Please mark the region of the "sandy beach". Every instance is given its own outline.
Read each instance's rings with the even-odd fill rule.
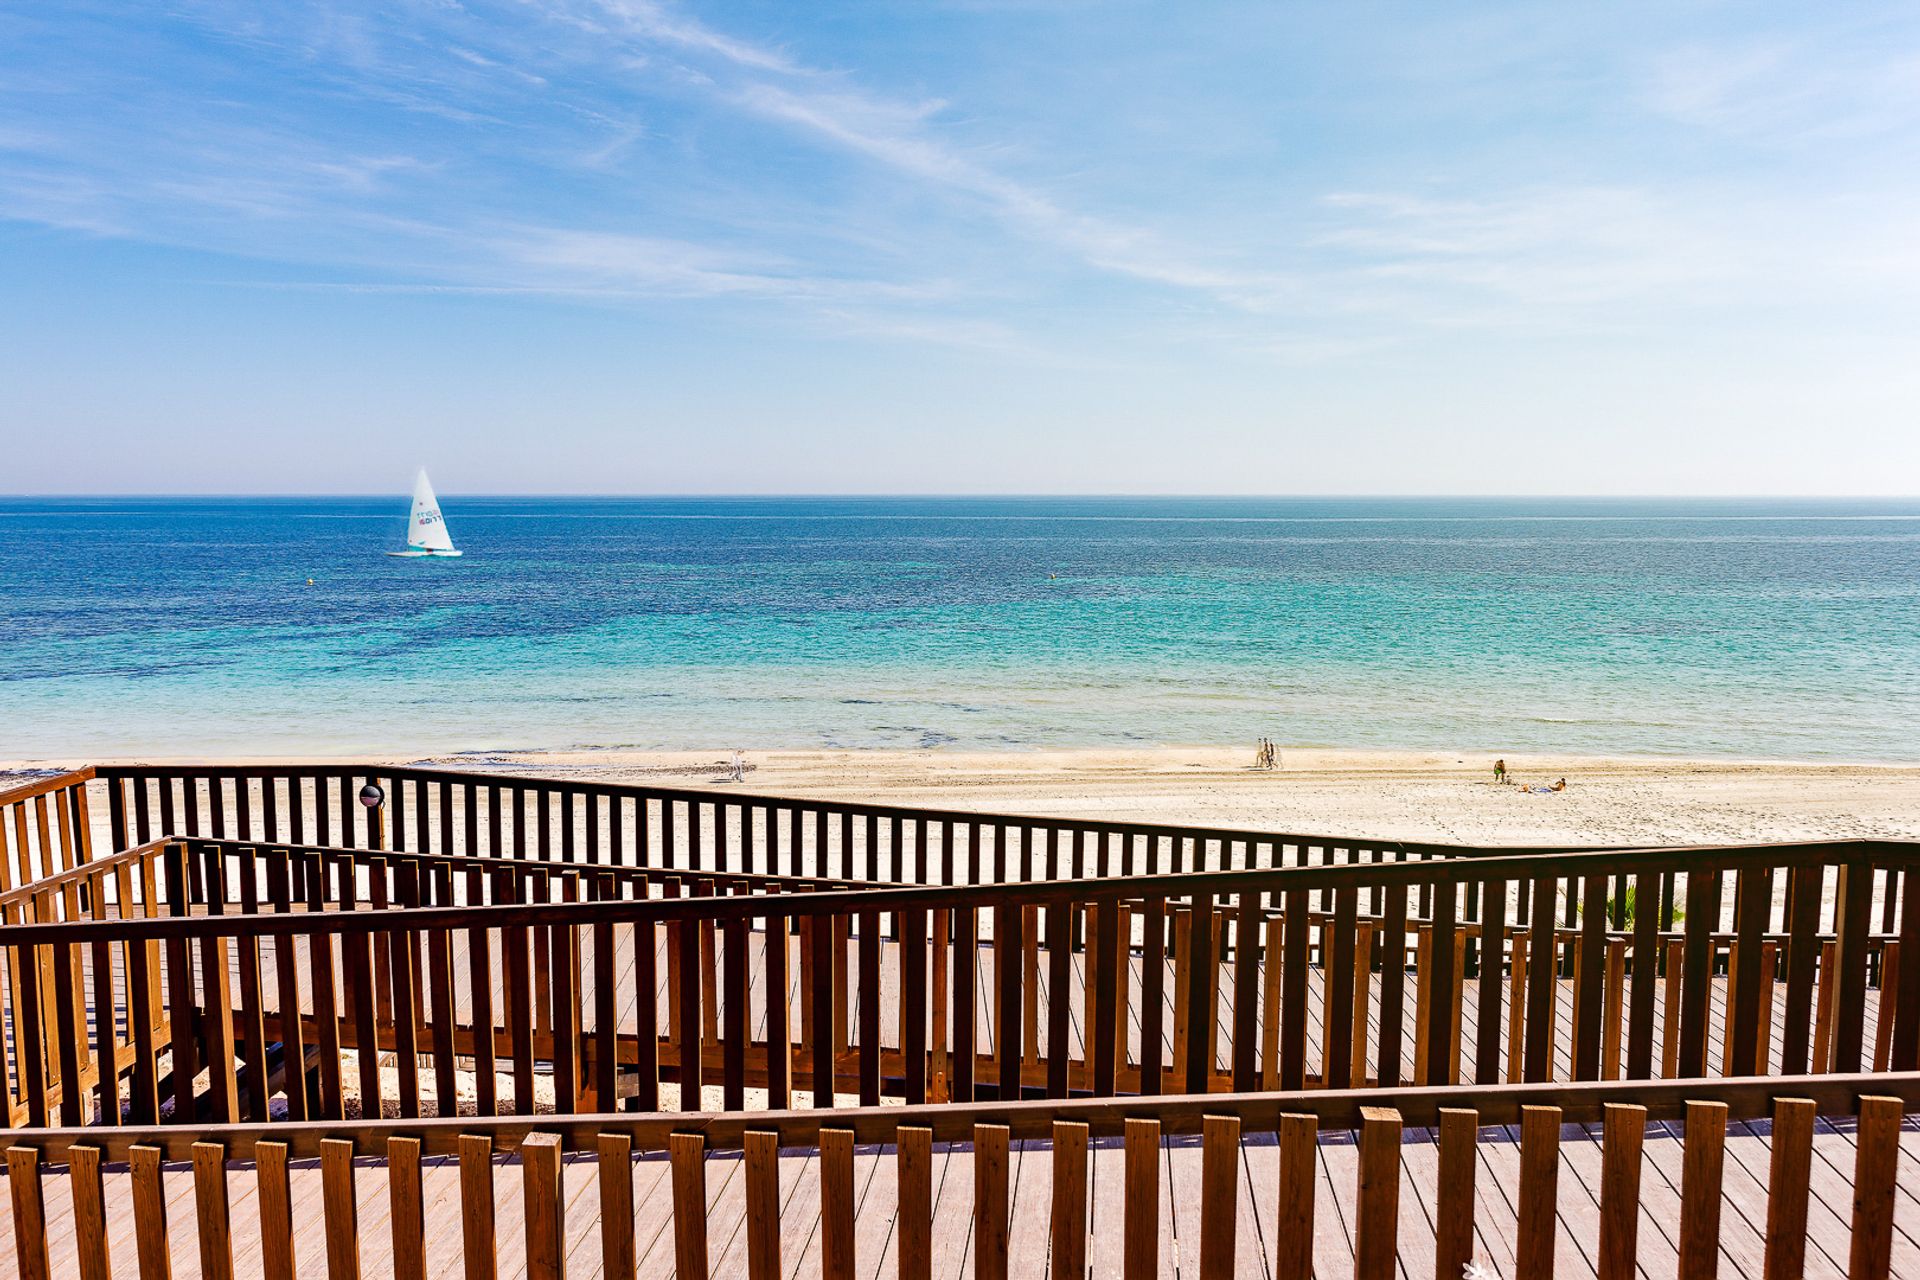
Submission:
[[[1821,764],[1508,755],[1509,769],[1521,784],[1568,778],[1566,792],[1542,796],[1491,782],[1491,755],[1363,750],[1284,750],[1280,771],[1255,770],[1252,747],[1169,747],[976,753],[947,750],[748,751],[745,784],[727,782],[730,748],[696,752],[485,754],[390,761],[468,769],[741,789],[762,793],[1005,812],[1204,824],[1303,833],[1481,843],[1668,844],[1754,842],[1859,837],[1920,838],[1920,765]],[[35,767],[85,762],[32,762]]]

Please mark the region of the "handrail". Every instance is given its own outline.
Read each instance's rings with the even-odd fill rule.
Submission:
[[[551,1060],[559,1109],[622,1092],[655,1109],[663,1080],[724,1082],[729,1110],[764,1083],[778,1106],[804,1078],[814,1092],[939,1098],[950,1043],[953,1096],[1144,1092],[1359,1082],[1447,1084],[1467,1072],[1478,1080],[1574,1078],[1733,1075],[1771,1069],[1776,1000],[1784,990],[1780,1070],[1920,1067],[1920,844],[1871,841],[1249,869],[964,886],[847,886],[675,868],[629,872],[622,893],[670,879],[684,896],[526,902],[530,886],[595,878],[594,864],[509,864],[459,855],[306,850],[298,860],[252,844],[187,838],[144,856],[166,885],[146,887],[143,917],[22,923],[6,933],[21,987],[12,1005],[26,1069],[14,1116],[80,1118],[91,1082],[103,1112],[118,1115],[123,1051],[132,1050],[135,1116],[159,1115],[153,1053],[165,1041],[186,1057],[172,1084],[182,1122],[196,1118],[199,1045],[216,1065],[246,1057],[247,1075],[217,1071],[210,1087],[218,1116],[263,1110],[276,1082],[268,1047],[284,1043],[304,1074],[306,1045],[322,1049],[314,1115],[341,1114],[340,1049],[359,1052],[361,1081],[377,1080],[381,1054],[433,1058],[437,1096],[451,1097],[457,1057],[512,1061],[516,1106],[532,1109],[534,1062]],[[1649,911],[1621,938],[1593,911],[1570,938],[1554,922],[1560,884],[1632,883],[1644,903],[1667,876],[1685,880],[1685,930],[1669,939]],[[129,971],[131,1045],[118,1041],[114,1017],[77,1017],[87,947],[100,1011],[116,1004],[107,948],[118,945]],[[1901,933],[1873,945],[1873,891],[1883,880]],[[799,1013],[772,1001],[764,1036],[748,995],[756,987],[798,993]],[[1763,951],[1780,881],[1786,886],[1787,946]],[[883,1029],[883,973],[895,976],[898,1035]],[[201,867],[211,914],[189,915],[190,872]],[[1524,886],[1534,889],[1525,935],[1504,928]],[[1460,886],[1484,899],[1486,928],[1462,917]],[[1572,1044],[1554,1043],[1572,975]],[[1382,915],[1359,918],[1360,889],[1379,892]],[[1835,885],[1831,944],[1821,926],[1829,876]],[[466,1003],[459,996],[457,953],[474,965]],[[1408,912],[1416,888],[1433,904],[1425,922]],[[468,871],[423,889],[427,867]],[[1309,1013],[1318,1008],[1321,1056],[1309,1051]],[[993,1002],[987,1039],[977,1035],[982,996]],[[88,1081],[89,1052],[115,1064]],[[227,895],[237,860],[241,910]],[[1330,896],[1332,912],[1309,909],[1314,893]],[[1721,929],[1730,887],[1735,931]],[[417,1075],[401,1103],[418,1110]],[[1462,1044],[1469,1009],[1479,1030]]]
[[[888,885],[780,895],[695,897],[408,908],[406,928],[424,929],[471,925],[491,928],[612,923],[749,920],[777,914],[799,917],[940,907],[958,909],[1116,901],[1147,896],[1164,899],[1261,893],[1279,896],[1306,891],[1524,881],[1671,873],[1715,873],[1841,865],[1908,871],[1920,868],[1920,841],[1858,840],[1591,852],[1544,857],[1512,856],[1465,861],[1312,865],[1085,879],[957,885]],[[273,914],[238,914],[25,924],[10,932],[10,943],[31,945],[196,937],[215,932],[228,937],[266,937],[322,932],[349,935],[393,929],[390,916],[343,913],[322,918]],[[747,873],[679,867],[657,869],[696,879],[726,881]],[[543,864],[550,870],[592,871],[592,864]],[[792,877],[808,883],[835,883],[838,877]],[[1864,856],[1835,858],[1837,850]]]
[[[391,1136],[416,1138],[425,1154],[457,1154],[461,1135],[486,1135],[497,1152],[515,1150],[529,1134],[557,1134],[569,1148],[591,1149],[601,1133],[627,1136],[636,1151],[665,1151],[674,1135],[701,1134],[708,1150],[739,1150],[750,1132],[777,1134],[780,1147],[817,1147],[821,1129],[850,1130],[856,1143],[890,1144],[900,1125],[927,1127],[934,1141],[968,1141],[979,1124],[1006,1125],[1013,1140],[1047,1138],[1055,1122],[1085,1123],[1093,1137],[1118,1136],[1128,1119],[1156,1119],[1166,1134],[1200,1133],[1205,1116],[1233,1114],[1248,1131],[1272,1131],[1286,1116],[1311,1116],[1320,1130],[1357,1130],[1368,1108],[1392,1106],[1406,1126],[1438,1126],[1441,1110],[1472,1105],[1482,1127],[1519,1124],[1527,1107],[1556,1106],[1564,1124],[1597,1124],[1611,1105],[1638,1104],[1652,1121],[1684,1119],[1689,1102],[1724,1103],[1731,1121],[1766,1117],[1777,1098],[1809,1099],[1821,1115],[1852,1115],[1861,1095],[1899,1098],[1907,1108],[1920,1107],[1920,1072],[1653,1081],[1586,1081],[1552,1084],[1503,1084],[1476,1088],[1465,1096],[1458,1087],[1369,1088],[872,1106],[749,1112],[590,1113],[569,1115],[465,1116],[178,1125],[90,1126],[0,1131],[0,1150],[31,1146],[53,1165],[73,1146],[96,1147],[104,1160],[124,1161],[131,1146],[158,1148],[169,1159],[189,1159],[196,1142],[220,1142],[231,1160],[252,1159],[256,1142],[285,1143],[289,1157],[315,1158],[323,1140],[344,1139],[362,1153],[377,1153]]]
[[[37,779],[0,791],[0,890],[8,890],[92,861],[94,843],[86,784],[95,776],[89,768]],[[0,917],[11,921],[11,911]]]
[[[169,837],[162,837],[136,846],[99,857],[62,871],[30,881],[0,894],[0,908],[30,901],[69,885],[85,884],[121,865],[135,863],[175,842]]]
[[[821,893],[831,891],[878,891],[904,887],[891,882],[816,876],[626,864],[559,863],[535,858],[485,854],[473,855],[307,845],[229,838],[168,836],[16,891],[14,896],[0,895],[0,903],[34,895],[115,865],[133,853],[147,854],[173,843],[199,850],[216,849],[233,858],[251,850],[256,856],[310,856],[333,861],[348,860],[363,868],[378,862],[393,866],[410,864],[459,870],[479,866],[593,882],[607,876],[617,883],[692,884],[733,892],[689,895],[688,901],[735,897],[744,888],[760,893]],[[1160,896],[1172,872],[1123,878],[1138,890],[1120,901],[1135,906]],[[1506,921],[1500,928],[1501,937],[1526,938],[1535,930],[1527,921]],[[1492,936],[1477,920],[1457,920],[1457,931],[1471,937]],[[1584,925],[1553,924],[1548,931],[1563,940],[1582,936]],[[1661,927],[1652,934],[1659,941],[1676,941],[1686,936],[1684,927]],[[1799,932],[1761,930],[1760,942],[1784,943]],[[1257,909],[1264,920],[1284,915],[1276,893],[1273,901]],[[1305,915],[1315,925],[1334,918],[1331,908],[1313,907]],[[1736,929],[1709,929],[1709,940],[1725,944],[1739,935]],[[1603,931],[1608,938],[1631,937],[1633,927],[1608,924]],[[1384,913],[1362,909],[1355,914],[1359,922],[1381,923]],[[1898,929],[1868,932],[1875,943],[1899,937]],[[1432,917],[1409,908],[1408,926],[1431,922]],[[388,909],[416,912],[429,903],[411,906],[389,900]],[[1837,932],[1814,929],[1811,935],[1824,941],[1836,938]],[[1010,886],[1022,893],[1042,882],[1018,882]],[[1060,882],[1078,886],[1103,883],[1083,879]],[[947,892],[942,901],[961,902],[961,896]],[[223,919],[237,919],[241,913],[224,913]]]
[[[1913,1241],[1895,1234],[1902,1125],[1920,1084],[1912,1076],[1789,1082],[1815,1096],[1799,1097],[1742,1083],[1613,1099],[1617,1090],[1504,1091],[1440,1098],[1405,1092],[1309,1096],[1224,1094],[1131,1103],[892,1108],[737,1119],[699,1114],[665,1121],[625,1117],[276,1127],[37,1134],[6,1149],[16,1253],[27,1280],[50,1280],[56,1257],[87,1277],[111,1270],[108,1218],[130,1200],[141,1263],[170,1255],[164,1158],[192,1160],[190,1205],[203,1272],[234,1275],[236,1254],[275,1276],[293,1273],[296,1236],[322,1235],[334,1271],[356,1272],[364,1248],[385,1251],[398,1274],[425,1276],[434,1244],[446,1270],[453,1240],[469,1274],[495,1274],[502,1240],[517,1237],[528,1276],[558,1277],[588,1244],[578,1231],[582,1208],[598,1218],[599,1266],[607,1274],[713,1274],[710,1234],[725,1274],[786,1275],[802,1258],[781,1256],[797,1236],[831,1276],[874,1271],[874,1244],[897,1256],[904,1277],[952,1271],[963,1248],[984,1278],[1047,1259],[1056,1275],[1166,1275],[1168,1262],[1208,1278],[1271,1271],[1285,1280],[1331,1271],[1329,1252],[1351,1246],[1358,1280],[1429,1274],[1445,1280],[1474,1272],[1486,1236],[1501,1236],[1521,1276],[1549,1274],[1569,1243],[1559,1210],[1562,1126],[1603,1118],[1597,1215],[1585,1205],[1572,1244],[1599,1275],[1634,1275],[1642,1268],[1640,1219],[1658,1207],[1679,1229],[1655,1247],[1685,1276],[1714,1275],[1724,1245],[1755,1274],[1796,1277],[1805,1271],[1817,1116],[1854,1114],[1852,1175],[1834,1167],[1850,1205],[1848,1274],[1879,1278],[1912,1270]],[[1760,1213],[1745,1186],[1730,1201],[1722,1173],[1729,1140],[1753,1153],[1757,1139],[1728,1132],[1728,1120],[1770,1116],[1771,1166]],[[1649,1121],[1679,1118],[1685,1176],[1642,1197]],[[356,1156],[385,1157],[385,1228],[361,1233]],[[599,1207],[569,1195],[566,1149],[592,1151]],[[427,1195],[423,1157],[457,1154],[460,1194]],[[811,1147],[808,1195],[782,1194],[782,1148]],[[1246,1137],[1266,1131],[1279,1149],[1279,1181],[1258,1185]],[[1051,1186],[1051,1216],[1041,1236],[1035,1195],[1015,1196],[1013,1160]],[[710,1153],[739,1150],[745,1155],[725,1197],[711,1197]],[[969,1144],[971,1172],[936,1179],[936,1142]],[[249,1158],[257,1213],[234,1213],[235,1158]],[[1096,1179],[1092,1138],[1123,1138],[1119,1167]],[[1437,1122],[1430,1156],[1408,1156],[1407,1123]],[[1338,1195],[1346,1230],[1316,1230],[1316,1202]],[[48,1194],[46,1155],[68,1162],[69,1195]],[[1270,1231],[1242,1221],[1250,1193],[1277,1213]],[[1319,1133],[1331,1125],[1356,1135],[1340,1152],[1320,1149]],[[1489,1138],[1484,1126],[1517,1120],[1519,1140]],[[1423,1201],[1423,1212],[1402,1212],[1402,1184]],[[874,1144],[857,1180],[854,1146]],[[520,1183],[520,1195],[502,1197],[500,1178]]]
[[[63,772],[16,785],[0,792],[0,807],[54,792],[92,780],[97,776],[94,766],[87,766],[80,769]]]
[[[838,800],[802,795],[652,786],[644,784],[356,762],[331,762],[316,765],[230,764],[96,766],[96,777],[109,782],[151,779],[168,781],[366,778],[486,788],[529,788],[560,794],[710,805],[802,808],[861,818],[1064,830],[1078,828],[1156,839],[1195,839],[1213,842],[1275,844],[1316,848],[1361,848],[1391,850],[1417,857],[1482,856],[1484,846],[1348,834],[1278,832],[1247,828],[1121,820],[1107,820]],[[1496,851],[1535,854],[1588,851],[1621,846],[1572,843],[1556,843],[1507,847]]]

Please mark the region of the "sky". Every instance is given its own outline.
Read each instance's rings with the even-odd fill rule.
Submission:
[[[0,7],[0,493],[403,492],[420,464],[446,493],[1033,493],[1914,494],[1920,484],[1920,13],[1913,4],[1165,4],[976,0],[679,3],[674,0],[408,0],[371,4],[185,0],[152,6],[27,0]]]

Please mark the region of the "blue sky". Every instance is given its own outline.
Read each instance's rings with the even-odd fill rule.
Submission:
[[[0,491],[401,492],[423,462],[445,492],[1915,493],[1920,470],[1920,12],[1911,5],[1562,4],[688,3],[600,0],[307,5],[185,0],[164,6],[20,3],[0,8]]]

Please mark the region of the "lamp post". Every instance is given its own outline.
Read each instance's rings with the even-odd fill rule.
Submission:
[[[385,850],[384,805],[385,794],[383,788],[370,780],[359,792],[360,803],[369,810],[369,820],[373,833],[373,847],[378,850]]]

